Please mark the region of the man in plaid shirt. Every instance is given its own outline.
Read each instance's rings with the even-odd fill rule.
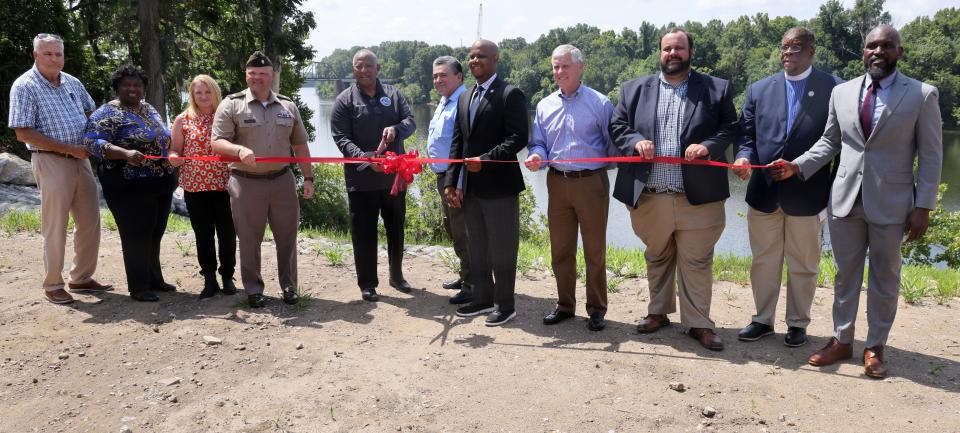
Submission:
[[[41,197],[41,229],[43,240],[45,277],[43,282],[46,298],[51,302],[60,304],[73,302],[73,298],[65,289],[62,275],[68,218],[71,213],[75,221],[74,240],[75,257],[67,287],[74,292],[107,291],[112,286],[99,284],[93,278],[97,263],[100,235],[99,203],[97,185],[82,141],[88,114],[94,110],[94,102],[82,84],[74,77],[64,72],[63,40],[57,35],[42,33],[33,39],[34,67],[22,75],[13,83],[10,94],[9,128],[14,129],[18,140],[26,143],[31,153],[31,164]]]
[[[725,226],[724,202],[729,195],[726,169],[715,167],[658,163],[620,164],[613,196],[628,206],[634,231],[645,244],[650,296],[648,314],[639,324],[638,331],[642,333],[654,332],[670,323],[667,315],[677,311],[677,295],[682,326],[688,329],[687,334],[709,350],[723,350],[723,344],[709,315],[712,291],[712,267],[713,249]],[[687,160],[702,159],[725,161],[725,151],[735,138],[738,122],[728,81],[693,71],[690,66],[694,51],[693,37],[683,29],[675,28],[667,31],[660,40],[661,73],[626,82],[622,86],[619,101],[610,123],[610,136],[625,156],[681,157]]]

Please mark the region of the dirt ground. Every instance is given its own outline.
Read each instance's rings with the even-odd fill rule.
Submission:
[[[805,359],[830,337],[831,290],[818,289],[810,328],[811,344],[794,350],[782,345],[782,334],[749,344],[736,341],[736,330],[748,323],[754,306],[749,288],[723,282],[715,285],[712,314],[728,347],[723,353],[704,350],[674,325],[650,336],[637,334],[634,325],[646,312],[646,281],[628,279],[610,299],[607,329],[597,334],[586,329],[582,304],[577,319],[548,327],[540,319],[554,307],[555,285],[544,273],[518,279],[518,319],[500,328],[485,328],[482,317],[466,320],[455,317],[441,283],[452,275],[435,257],[409,254],[405,260],[406,276],[418,290],[405,295],[386,286],[386,261],[381,258],[381,302],[361,302],[350,257],[344,267],[333,267],[311,247],[322,240],[301,240],[300,285],[313,296],[304,309],[294,309],[279,302],[272,243],[262,247],[269,307],[254,312],[239,305],[244,296],[196,300],[201,285],[195,253],[184,256],[176,244],[189,245],[193,234],[166,234],[162,259],[167,280],[180,286],[176,294],[162,294],[160,303],[135,303],[126,294],[117,233],[104,231],[98,280],[117,285],[117,291],[100,295],[77,295],[78,302],[61,307],[44,301],[41,290],[41,238],[35,234],[0,235],[0,432],[379,432],[390,431],[643,432],[652,431],[837,432],[860,431],[917,432],[960,432],[960,340],[956,300],[950,305],[902,305],[886,353],[893,374],[884,381],[864,377],[858,358],[824,369],[808,366]],[[861,320],[855,352],[862,351],[866,326]],[[777,331],[784,331],[782,298]],[[205,335],[222,339],[222,344],[206,344]],[[682,393],[669,388],[674,381],[685,385]],[[706,406],[715,409],[713,417],[704,416]]]

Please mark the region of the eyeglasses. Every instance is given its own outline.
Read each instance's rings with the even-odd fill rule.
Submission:
[[[789,54],[798,53],[803,49],[803,45],[784,45],[779,47],[781,53]]]
[[[38,33],[35,39],[39,40],[43,40],[52,39],[63,42],[63,40],[61,36],[57,34],[49,33]]]

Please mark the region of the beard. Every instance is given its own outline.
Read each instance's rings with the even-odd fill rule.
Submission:
[[[666,63],[661,62],[660,64],[661,72],[665,75],[672,75],[686,70],[690,68],[691,63],[690,58],[685,59],[687,60],[682,60],[678,63],[669,63],[669,61]]]
[[[886,77],[893,73],[896,68],[898,60],[899,59],[895,58],[891,61],[885,62],[884,66],[874,66],[870,64],[870,60],[866,61],[865,64],[868,73],[872,79],[878,79]]]

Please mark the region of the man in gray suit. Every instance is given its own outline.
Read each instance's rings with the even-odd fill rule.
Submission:
[[[908,77],[898,71],[896,65],[903,52],[898,31],[886,24],[875,28],[867,35],[863,55],[866,74],[833,88],[824,135],[811,149],[791,162],[780,160],[784,164],[770,169],[775,180],[784,180],[795,174],[806,180],[840,153],[840,159],[829,202],[829,226],[837,269],[833,315],[835,335],[827,345],[808,359],[812,366],[826,366],[852,357],[852,345],[866,253],[869,249],[869,266],[867,303],[868,331],[863,357],[865,375],[880,379],[887,375],[883,349],[896,314],[899,292],[902,238],[911,241],[922,236],[928,228],[929,212],[935,207],[942,162],[942,125],[936,88]],[[913,165],[915,157],[918,168],[915,180]]]

